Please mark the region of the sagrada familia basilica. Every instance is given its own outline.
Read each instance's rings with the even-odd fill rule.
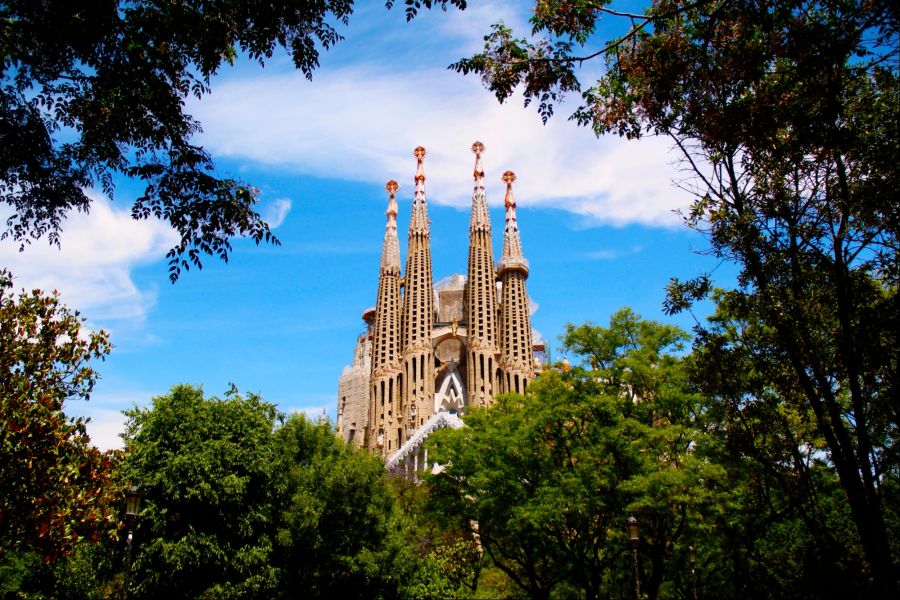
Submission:
[[[389,469],[400,472],[414,472],[431,467],[422,443],[436,428],[463,426],[460,417],[468,408],[490,405],[497,394],[523,391],[542,369],[544,343],[533,340],[526,283],[530,265],[523,255],[512,188],[516,175],[506,170],[501,179],[507,184],[502,256],[496,266],[493,259],[491,225],[484,189],[483,145],[477,141],[472,148],[475,155],[474,180],[470,225],[467,276],[453,275],[435,283],[432,274],[429,218],[425,191],[424,148],[416,148],[415,190],[409,222],[406,267],[402,273],[397,224],[397,181],[391,180],[385,185],[389,196],[375,307],[362,313],[367,329],[357,340],[353,364],[345,369],[339,381],[337,429],[344,440],[383,456]]]

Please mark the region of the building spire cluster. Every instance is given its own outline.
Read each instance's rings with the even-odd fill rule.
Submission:
[[[345,439],[386,457],[392,465],[403,464],[405,453],[422,451],[418,445],[437,424],[439,415],[451,415],[439,423],[449,423],[472,407],[491,405],[498,393],[523,392],[535,376],[535,352],[543,352],[543,344],[533,342],[525,283],[528,275],[528,262],[523,255],[512,188],[516,175],[507,170],[501,177],[506,186],[503,253],[496,266],[493,258],[491,224],[485,190],[483,161],[484,145],[478,141],[472,145],[475,161],[466,276],[454,275],[435,284],[433,278],[424,161],[427,151],[419,145],[413,152],[416,162],[405,269],[402,273],[397,221],[399,184],[392,179],[384,186],[389,195],[375,307],[364,312],[368,332],[359,338],[354,366],[345,371],[339,384],[338,431]],[[412,465],[427,464],[427,456],[414,455]]]

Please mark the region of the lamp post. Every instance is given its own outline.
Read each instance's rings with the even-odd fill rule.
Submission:
[[[132,557],[133,528],[139,513],[142,497],[139,490],[136,486],[132,485],[126,490],[126,509],[125,513],[128,530],[127,537],[126,564],[126,569],[124,581],[124,595],[127,599]]]
[[[633,562],[634,596],[634,600],[641,600],[638,554],[639,532],[638,521],[633,514],[627,520],[628,538],[631,545]]]
[[[688,549],[689,555],[689,560],[691,579],[691,586],[692,600],[698,600],[695,564],[696,564],[696,548],[691,544]]]

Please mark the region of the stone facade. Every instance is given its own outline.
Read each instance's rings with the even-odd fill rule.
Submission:
[[[358,446],[363,442],[367,423],[368,413],[366,402],[360,400],[368,397],[371,371],[372,340],[370,336],[372,328],[371,323],[374,318],[375,309],[370,309],[363,313],[363,318],[367,325],[365,332],[358,336],[354,351],[354,356],[352,364],[345,367],[339,380],[338,397],[337,428],[346,441]]]
[[[496,266],[493,259],[491,225],[484,189],[483,145],[477,142],[471,147],[475,154],[474,185],[470,224],[467,276],[456,274],[436,282],[432,281],[430,231],[425,190],[424,148],[416,148],[415,189],[409,224],[406,269],[401,277],[397,222],[396,181],[386,184],[389,198],[376,305],[362,315],[367,329],[357,340],[353,364],[345,368],[338,385],[338,433],[349,442],[384,456],[391,468],[402,472],[431,467],[419,447],[435,427],[456,426],[469,407],[490,405],[498,393],[523,392],[542,368],[544,342],[533,338],[526,284],[529,262],[523,257],[512,187],[516,175],[508,171],[502,177],[507,186],[503,254]]]

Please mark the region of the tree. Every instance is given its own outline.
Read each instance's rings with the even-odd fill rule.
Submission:
[[[709,429],[707,456],[726,470],[730,489],[727,510],[716,516],[717,552],[731,581],[723,580],[727,596],[753,596],[778,592],[784,597],[860,597],[872,594],[859,539],[838,478],[828,461],[824,438],[817,432],[813,421],[797,411],[811,409],[783,399],[773,382],[789,370],[784,364],[773,363],[767,349],[770,330],[759,322],[741,322],[732,303],[739,295],[721,290],[716,292],[717,311],[709,320],[687,363],[687,370],[698,391],[708,399],[707,421]]]
[[[273,564],[273,503],[277,491],[276,450],[272,433],[278,415],[275,407],[255,395],[241,396],[234,390],[224,399],[204,398],[202,390],[181,384],[166,395],[154,398],[152,407],[127,410],[125,474],[144,494],[142,514],[134,531],[136,548],[132,572],[130,595],[137,598],[179,597],[192,598],[272,597],[278,585],[278,574]]]
[[[432,598],[510,598],[511,588],[508,577],[485,560],[484,553],[471,535],[469,527],[461,528],[455,515],[433,510],[430,487],[422,484],[422,480],[403,476],[391,476],[391,485],[399,507],[402,547],[395,561],[396,569],[401,579],[400,597],[409,600],[422,600]]]
[[[331,22],[347,25],[353,0],[299,1],[282,3],[213,1],[159,2],[154,0],[58,1],[13,0],[0,6],[0,57],[4,79],[0,91],[0,202],[14,209],[1,235],[23,244],[44,236],[56,244],[65,217],[71,210],[88,211],[92,202],[84,189],[96,185],[112,198],[117,175],[143,182],[145,189],[132,205],[132,216],[138,220],[153,216],[166,220],[182,237],[168,253],[171,280],[193,265],[201,268],[201,255],[213,255],[227,261],[232,235],[278,243],[255,208],[258,191],[246,183],[217,175],[210,155],[190,141],[201,125],[183,109],[187,97],[208,94],[212,77],[241,52],[263,65],[280,45],[308,79],[319,63],[319,45],[326,50],[342,38]]]
[[[151,407],[128,410],[125,473],[144,495],[144,509],[135,529],[136,550],[129,595],[140,598],[172,597],[193,598],[262,598],[293,597],[299,589],[308,597],[376,598],[396,596],[400,579],[392,565],[400,545],[398,513],[382,462],[341,442],[328,423],[313,424],[300,414],[284,420],[273,405],[252,394],[242,397],[233,387],[223,399],[205,397],[201,389],[182,385],[173,387],[169,394],[155,398]]]
[[[66,401],[88,400],[98,376],[91,365],[92,361],[104,359],[110,349],[107,333],[87,331],[83,328],[84,319],[61,304],[57,295],[35,291],[14,295],[11,274],[0,269],[0,561],[5,560],[7,552],[37,553],[48,564],[70,553],[80,540],[95,540],[115,533],[119,489],[114,472],[115,457],[101,452],[91,444],[82,418],[67,418],[63,411]]]
[[[502,23],[488,36],[484,52],[454,64],[457,71],[478,73],[502,102],[521,84],[527,102],[535,101],[545,120],[562,94],[582,89],[583,104],[572,117],[598,132],[637,137],[648,134],[666,135],[680,152],[690,177],[682,183],[696,198],[685,222],[708,235],[713,255],[736,263],[740,270],[732,304],[743,322],[764,327],[766,335],[756,339],[780,402],[822,437],[830,466],[838,476],[879,594],[886,597],[897,594],[899,558],[888,541],[884,507],[886,490],[896,489],[900,472],[897,443],[900,418],[897,341],[900,271],[897,255],[900,212],[895,201],[900,153],[896,127],[900,113],[900,80],[898,76],[898,12],[894,3],[846,0],[773,2],[657,0],[642,14],[622,13],[602,3],[575,3],[538,0],[532,22],[535,34],[547,34],[538,43],[516,38]],[[686,282],[672,280],[667,308],[672,312],[685,309],[712,289],[708,274]],[[601,80],[583,90],[575,67],[595,57],[605,57],[607,69]],[[611,17],[626,18],[628,33],[593,48],[600,20]]]
[[[436,432],[434,446],[436,461],[447,465],[444,472],[429,478],[436,510],[457,517],[460,526],[469,527],[496,565],[533,599],[582,592],[586,598],[629,595],[631,573],[625,519],[634,513],[640,521],[642,534],[639,548],[647,597],[656,598],[664,582],[685,584],[679,570],[670,566],[675,556],[683,562],[689,545],[707,532],[701,517],[718,511],[717,484],[724,472],[695,449],[705,438],[695,419],[699,399],[690,392],[678,350],[687,338],[679,329],[643,320],[625,308],[612,316],[609,327],[568,326],[564,344],[582,356],[591,369],[574,368],[570,373],[545,372],[523,396],[502,396],[494,407],[466,415],[466,428]]]
[[[279,456],[278,470],[280,474],[275,563],[282,573],[281,590],[282,597],[294,597],[296,590],[302,590],[307,598],[371,598],[396,597],[400,579],[393,566],[401,541],[396,534],[400,528],[399,514],[382,461],[343,442],[328,423],[314,424],[302,415],[293,415],[276,433]]]

